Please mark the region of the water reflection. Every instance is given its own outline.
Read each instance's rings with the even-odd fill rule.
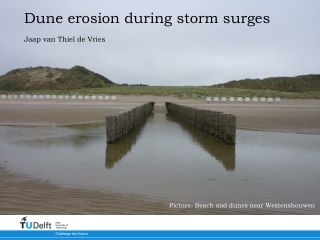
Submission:
[[[126,135],[124,136],[119,140],[114,143],[108,143],[106,147],[105,160],[105,168],[109,169],[114,167],[114,164],[118,162],[119,161],[130,152],[132,148],[136,143],[136,142],[140,136],[141,131],[144,127],[146,123],[148,118],[147,119],[136,126]]]
[[[218,138],[211,135],[204,131],[202,131],[191,125],[184,122],[178,118],[168,113],[166,115],[168,121],[178,122],[183,129],[190,135],[195,143],[199,145],[207,152],[218,161],[223,164],[223,165],[227,171],[235,171],[235,158],[236,160],[235,151],[235,145],[228,145]]]
[[[109,144],[106,149],[105,123],[81,125],[24,127],[0,126],[0,164],[10,171],[53,183],[68,187],[77,187],[119,192],[127,194],[136,194],[161,201],[185,203],[267,203],[308,203],[316,205],[316,209],[277,209],[292,214],[320,214],[319,162],[320,150],[319,146],[320,135],[296,134],[239,130],[237,133],[236,158],[234,146],[225,145],[220,140],[181,121],[163,113],[154,113],[146,123],[139,126],[115,145]],[[235,157],[237,162],[237,169],[235,172]],[[272,213],[272,209],[263,209]],[[114,168],[108,169],[117,163]]]
[[[70,145],[74,148],[81,149],[89,145],[94,141],[99,140],[102,138],[105,138],[105,122],[96,122],[94,123],[72,124],[68,125],[48,126],[36,126],[38,127],[30,126],[10,126],[10,137],[15,144],[33,147],[49,147]],[[23,128],[23,131],[20,129]]]

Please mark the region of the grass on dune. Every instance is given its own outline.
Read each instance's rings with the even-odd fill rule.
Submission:
[[[105,95],[142,95],[165,96],[171,96],[183,99],[201,99],[209,96],[214,97],[218,96],[221,97],[231,97],[229,96],[238,97],[277,97],[289,99],[320,99],[320,92],[305,92],[301,93],[293,92],[282,92],[267,90],[254,90],[230,88],[211,87],[199,86],[132,86],[110,85],[108,87],[102,88],[93,88],[70,90],[40,90],[18,91],[0,91],[0,94],[34,94],[79,95],[96,95],[100,94]]]

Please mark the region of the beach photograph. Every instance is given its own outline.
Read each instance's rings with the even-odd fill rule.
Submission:
[[[0,18],[2,33],[0,76],[0,215],[248,215],[320,215],[320,59],[319,0],[270,1],[143,1],[61,1],[47,2],[35,0],[27,1],[14,0],[2,3]]]

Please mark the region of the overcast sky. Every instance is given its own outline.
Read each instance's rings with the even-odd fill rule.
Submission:
[[[320,0],[298,0],[238,1],[223,0],[171,1],[135,1],[79,0],[37,1],[31,0],[25,1],[11,0],[1,2],[0,14],[1,40],[0,54],[1,58],[0,76],[15,68],[43,66],[70,68],[76,65],[81,65],[108,78],[117,83],[141,83],[151,85],[211,85],[246,78],[263,78],[277,76],[292,76],[320,73]],[[68,16],[98,16],[100,12],[104,16],[118,16],[120,24],[86,23],[72,24],[68,22]],[[125,17],[131,13],[136,16],[172,16],[171,20],[172,26],[168,27],[162,23],[130,24],[125,23]],[[247,23],[236,24],[223,22],[225,16],[269,16],[270,23],[260,23],[250,28]],[[63,17],[63,23],[46,24],[26,23],[25,13],[32,13],[39,16],[53,15]],[[177,16],[217,16],[219,23],[177,23]],[[58,43],[58,36],[81,37],[87,38],[85,43]],[[104,43],[89,43],[87,36],[106,38]],[[25,37],[42,39],[41,43],[25,42]],[[53,43],[43,42],[42,38],[53,38],[57,41]]]

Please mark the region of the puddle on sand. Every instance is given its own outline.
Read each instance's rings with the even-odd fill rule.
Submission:
[[[1,164],[13,172],[22,173],[38,179],[66,186],[113,190],[121,192],[137,194],[171,202],[198,203],[304,203],[315,204],[316,209],[273,209],[273,211],[287,211],[291,213],[320,214],[320,179],[319,175],[320,163],[319,135],[311,135],[237,130],[237,146],[228,146],[218,139],[208,134],[163,113],[155,113],[148,118],[146,123],[140,125],[121,140],[113,144],[106,144],[105,123],[29,127],[0,126],[0,154]]]

